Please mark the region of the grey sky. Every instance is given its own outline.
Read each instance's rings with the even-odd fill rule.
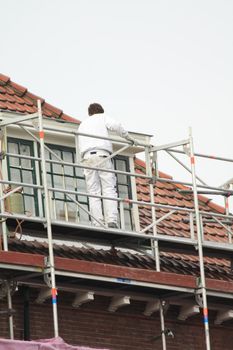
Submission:
[[[127,129],[156,135],[153,142],[159,144],[173,142],[187,137],[188,127],[192,125],[196,151],[214,154],[232,158],[233,97],[233,2],[229,0],[100,0],[0,0],[1,20],[1,43],[0,62],[1,72],[10,76],[12,80],[26,87],[32,92],[44,98],[67,113],[82,120],[86,115],[86,109],[89,103],[95,101],[102,103],[108,113],[122,122]],[[233,164],[208,161],[204,166],[202,161],[198,169],[199,175],[211,184],[219,185],[233,176]],[[161,170],[183,179],[183,170],[174,165],[162,156],[160,164]]]

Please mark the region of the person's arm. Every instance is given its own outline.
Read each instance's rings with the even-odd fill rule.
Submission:
[[[125,130],[121,124],[113,119],[107,116],[105,116],[105,124],[107,128],[108,129],[115,132],[120,136],[131,142],[132,144],[136,145],[137,143],[137,142],[134,138],[130,136],[127,130]]]

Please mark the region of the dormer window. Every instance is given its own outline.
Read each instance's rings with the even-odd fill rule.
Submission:
[[[70,163],[77,163],[75,149],[71,147],[67,147],[53,144],[47,144],[52,153],[45,149],[47,178],[49,191],[52,216],[53,220],[74,222],[86,225],[90,225],[89,208],[89,203],[88,196],[85,195],[86,191],[86,184],[82,168],[66,165],[62,166],[58,159],[62,159],[62,161]],[[23,156],[35,156],[34,150],[39,153],[39,147],[32,141],[14,138],[8,138],[8,151],[11,155],[7,157],[8,167],[8,180],[30,184],[42,184],[41,171],[39,163],[31,159],[23,158]],[[39,190],[24,186],[22,195],[23,201],[23,206],[22,213],[34,216],[44,216],[43,196]],[[130,175],[122,174],[116,174],[118,198],[132,198]],[[124,172],[129,172],[129,157],[118,155],[113,160],[115,169]],[[130,204],[124,203],[124,223],[121,223],[121,227],[123,227],[127,230],[132,230],[132,209]],[[68,194],[59,192],[51,189],[58,189],[79,192],[80,194]],[[123,218],[120,214],[120,203],[119,206],[119,224]],[[71,197],[81,205],[79,207],[70,197]],[[12,154],[20,156],[15,158]]]
[[[8,176],[9,180],[22,183],[32,184],[36,184],[35,161],[30,159],[14,157],[14,156],[7,157],[8,161]],[[18,204],[18,210],[21,213],[34,216],[38,215],[38,209],[37,190],[29,187],[24,187],[23,192],[23,201]],[[25,140],[18,139],[12,138],[8,138],[8,153],[13,154],[24,156],[34,156],[33,146],[33,142]],[[13,209],[5,207],[7,211],[11,211]],[[16,210],[17,208],[17,203],[14,203]],[[11,187],[17,187],[15,184]]]

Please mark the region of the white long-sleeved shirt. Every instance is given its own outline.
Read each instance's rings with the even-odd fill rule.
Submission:
[[[109,117],[104,113],[100,114],[95,114],[86,118],[80,125],[78,132],[82,133],[99,136],[104,137],[109,137],[108,130],[114,131],[118,135],[125,138],[129,134],[123,127],[120,123]],[[82,156],[83,156],[85,152],[93,150],[103,150],[108,151],[112,154],[112,144],[109,140],[83,136],[79,135],[79,150]]]

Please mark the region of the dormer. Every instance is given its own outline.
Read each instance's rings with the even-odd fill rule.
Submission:
[[[43,119],[45,134],[45,147],[47,179],[49,190],[49,202],[52,220],[61,224],[65,222],[90,226],[89,203],[78,146],[79,124],[69,121],[44,117]],[[6,156],[3,162],[3,178],[10,183],[5,185],[5,191],[8,185],[12,188],[22,185],[22,189],[8,198],[5,210],[9,212],[40,218],[45,216],[41,174],[40,153],[40,146],[38,141],[37,118],[16,123],[23,116],[18,113],[1,111],[0,115],[2,122],[7,124],[2,133],[2,146],[6,152]],[[134,164],[134,157],[150,146],[150,135],[135,133],[130,133],[139,143],[139,147],[132,146],[123,139],[113,134],[109,134],[113,144],[113,160],[117,181],[117,186],[120,228],[127,230],[137,230],[139,226],[138,206],[127,202],[127,199],[137,200]]]

